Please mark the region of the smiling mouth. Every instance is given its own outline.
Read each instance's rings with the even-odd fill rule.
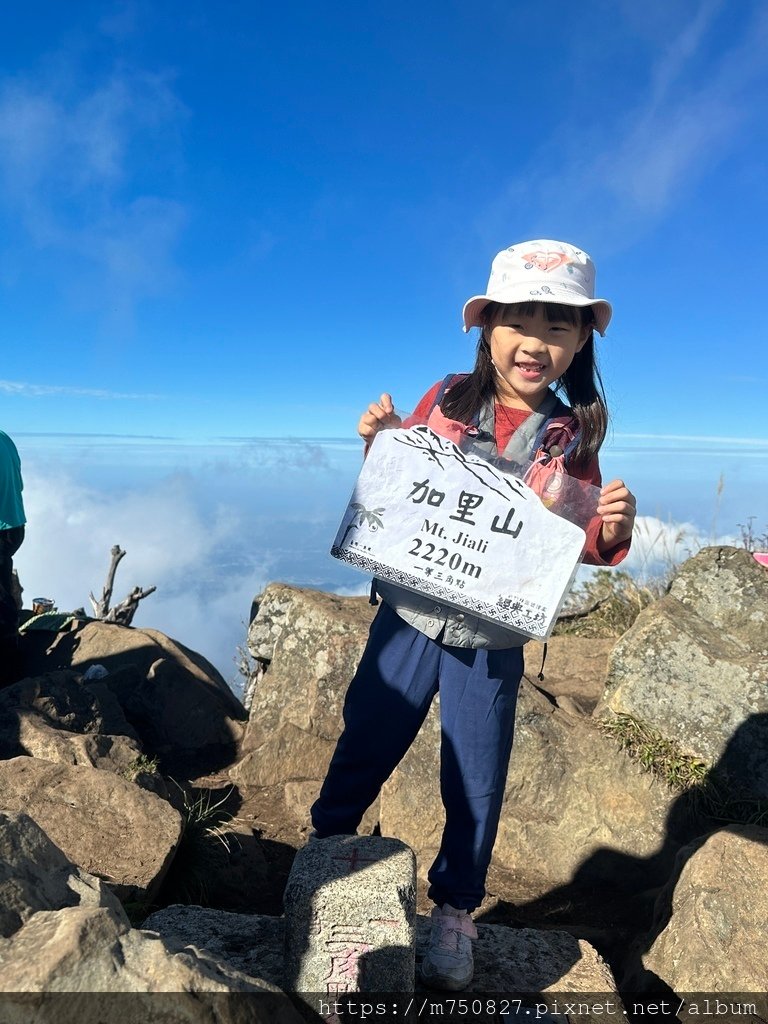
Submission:
[[[543,364],[535,363],[524,363],[519,362],[515,363],[516,369],[524,376],[534,377],[540,375],[545,371],[545,367]]]

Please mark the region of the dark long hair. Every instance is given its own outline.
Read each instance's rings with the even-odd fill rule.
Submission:
[[[491,356],[489,338],[492,325],[498,321],[499,314],[504,308],[528,316],[535,315],[536,309],[542,309],[549,322],[565,321],[575,326],[593,327],[594,315],[591,307],[574,307],[551,303],[528,302],[506,307],[490,301],[482,312],[483,325],[477,348],[476,362],[473,371],[449,389],[440,405],[446,416],[468,424],[484,405],[495,400],[497,396],[497,379]],[[562,392],[580,428],[578,444],[571,458],[574,468],[582,468],[596,457],[607,432],[608,414],[603,386],[596,360],[594,345],[594,330],[590,330],[587,340],[555,385],[555,393]]]

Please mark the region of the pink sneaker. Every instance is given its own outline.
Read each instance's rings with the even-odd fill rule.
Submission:
[[[429,946],[421,965],[421,976],[426,985],[435,988],[456,991],[466,988],[472,980],[474,969],[472,941],[477,938],[477,929],[471,917],[466,910],[459,910],[445,903],[442,908],[435,907],[432,911],[432,925]]]

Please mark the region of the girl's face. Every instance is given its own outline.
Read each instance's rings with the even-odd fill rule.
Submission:
[[[492,359],[497,372],[496,381],[497,394],[502,404],[512,407],[536,410],[545,396],[548,386],[562,375],[586,342],[591,330],[590,326],[573,325],[569,320],[549,320],[541,306],[526,307],[506,306],[499,310],[486,331]]]

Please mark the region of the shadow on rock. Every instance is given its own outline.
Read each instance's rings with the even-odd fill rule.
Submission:
[[[29,630],[23,638],[23,653],[27,674],[33,676],[60,668],[83,673],[96,664],[107,670],[101,684],[114,695],[127,721],[139,738],[145,754],[161,759],[163,773],[189,778],[217,770],[231,763],[238,748],[247,714],[218,671],[203,657],[155,630],[143,630],[95,621],[74,620],[58,633],[42,629]]]
[[[183,828],[179,847],[155,905],[191,904],[247,913],[280,915],[283,908],[282,895],[296,852],[295,848],[285,843],[263,838],[259,830],[236,816],[244,803],[238,788],[230,784],[211,789],[170,781],[171,801],[182,815]]]
[[[690,859],[714,839],[726,835],[744,840],[748,844],[768,845],[768,802],[763,778],[750,777],[744,768],[764,756],[768,725],[768,714],[752,715],[736,730],[722,757],[701,784],[680,794],[670,807],[664,841],[651,857],[637,857],[605,848],[597,850],[582,863],[568,884],[554,888],[537,898],[514,906],[502,901],[487,915],[478,915],[478,921],[502,920],[516,924],[535,919],[541,928],[548,915],[556,919],[557,929],[571,930],[593,942],[612,967],[621,988],[639,993],[672,991],[668,983],[649,966],[656,961],[646,956],[671,925],[684,932],[679,941],[681,947],[707,941],[698,922],[673,922],[678,884]],[[732,881],[737,889],[744,886],[732,852],[711,866],[711,891],[718,892]],[[732,915],[734,928],[752,897],[742,890],[740,903],[736,896],[714,901],[709,909],[723,927],[724,920]],[[614,891],[600,879],[624,877],[628,885]],[[699,957],[705,971],[712,969],[711,958]],[[747,849],[744,854],[747,864],[755,855]],[[716,989],[710,978],[702,987]],[[632,893],[631,880],[635,878],[637,889]]]

